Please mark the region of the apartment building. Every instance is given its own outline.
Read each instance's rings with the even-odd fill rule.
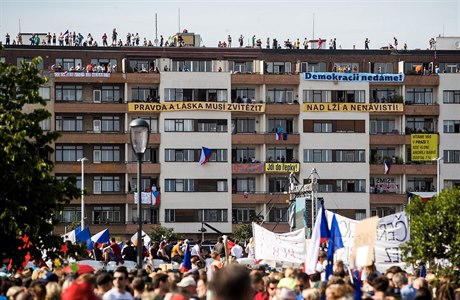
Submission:
[[[14,65],[37,56],[42,56],[41,70],[51,81],[39,90],[53,116],[43,124],[43,129],[60,131],[61,137],[55,142],[55,175],[59,178],[75,175],[81,188],[82,164],[77,160],[84,157],[84,187],[90,194],[84,198],[86,222],[93,234],[108,227],[112,235],[129,236],[136,232],[137,209],[133,193],[137,191],[136,158],[130,146],[129,124],[134,118],[143,117],[150,125],[149,145],[144,158],[140,190],[148,194],[153,185],[160,193],[160,201],[143,203],[144,230],[148,232],[150,224],[161,224],[193,238],[201,236],[202,221],[228,234],[234,225],[259,220],[270,230],[281,232],[289,230],[287,211],[289,173],[293,171],[301,184],[307,182],[312,168],[316,168],[319,176],[319,196],[324,198],[326,208],[355,219],[361,219],[373,215],[383,216],[403,210],[408,201],[407,192],[435,192],[437,184],[437,157],[444,157],[439,161],[441,188],[460,185],[460,55],[454,50],[392,52],[384,50],[306,50],[219,48],[94,47],[88,48],[34,46],[7,46],[0,54],[2,60]],[[75,199],[60,214],[61,223],[54,228],[57,233],[64,233],[66,226],[78,224],[81,218],[80,199]],[[206,165],[199,165],[201,147],[212,149],[214,154]],[[412,148],[426,141],[433,151],[413,152]],[[79,71],[90,64],[100,66],[101,72]],[[214,238],[217,234],[208,229],[206,238]],[[392,166],[385,172],[384,162]]]

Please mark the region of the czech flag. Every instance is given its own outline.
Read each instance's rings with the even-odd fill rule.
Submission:
[[[391,162],[387,161],[384,161],[384,173],[386,176],[389,172],[391,167]]]
[[[180,270],[181,273],[184,273],[192,269],[191,258],[190,246],[188,242],[186,245],[186,249],[184,255],[184,259],[181,267]]]
[[[305,265],[305,272],[308,274],[314,274],[316,271],[316,266],[318,261],[318,257],[321,243],[330,240],[330,232],[323,203],[318,211],[316,221],[313,228],[312,235],[309,247],[306,258]]]
[[[153,203],[151,204],[158,206],[160,205],[160,192],[158,191],[152,191],[152,201]]]
[[[205,147],[202,147],[201,152],[201,154],[199,162],[202,165],[206,164],[209,160],[213,152],[214,151]]]

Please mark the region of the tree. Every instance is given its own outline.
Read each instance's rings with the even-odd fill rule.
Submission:
[[[53,150],[51,144],[59,137],[57,132],[44,132],[40,126],[41,122],[52,116],[45,108],[46,103],[39,95],[39,87],[48,80],[39,74],[38,64],[41,59],[36,58],[30,63],[23,61],[20,67],[10,66],[0,61],[0,166],[1,170],[0,181],[0,256],[7,258],[12,258],[14,267],[20,267],[27,253],[36,258],[41,258],[43,249],[48,249],[47,255],[52,258],[59,254],[62,242],[61,238],[52,234],[53,226],[56,219],[55,213],[62,210],[62,206],[73,198],[79,198],[80,191],[76,186],[75,176],[59,182],[51,173],[54,165],[49,157]]]
[[[253,224],[240,224],[242,225],[237,225],[233,228],[233,232],[232,234],[234,238],[240,241],[244,241],[248,240],[253,236],[252,225]]]
[[[410,231],[411,237],[405,246],[401,247],[406,262],[416,264],[420,264],[424,265],[428,262],[432,263],[437,259],[446,259],[454,266],[460,266],[460,189],[456,188],[451,190],[446,189],[437,196],[427,202],[417,197],[409,204],[406,211],[410,218]]]
[[[182,239],[183,239],[183,235],[178,233],[174,232],[174,229],[159,225],[154,225],[152,227],[150,236],[153,241],[161,241],[167,239],[171,240],[172,241],[176,241]]]

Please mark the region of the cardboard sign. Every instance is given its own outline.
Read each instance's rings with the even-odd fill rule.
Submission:
[[[360,221],[356,225],[356,229],[354,242],[354,246],[351,254],[350,265],[353,267],[362,267],[372,265],[374,258],[374,246],[377,234],[377,226],[379,219],[377,216]]]

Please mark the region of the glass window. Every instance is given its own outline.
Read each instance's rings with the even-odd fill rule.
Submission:
[[[56,131],[78,132],[82,132],[83,130],[83,117],[81,116],[66,116],[56,115]]]
[[[443,128],[444,133],[460,133],[460,120],[444,120],[443,123]]]
[[[429,104],[433,104],[433,89],[431,88],[410,88],[406,90],[406,104],[421,104],[425,105]]]
[[[398,133],[396,129],[395,128],[395,119],[388,119],[384,118],[386,119],[371,119],[370,122],[370,133],[373,134],[383,134],[394,133]]]
[[[73,145],[56,145],[56,161],[61,162],[76,162],[78,159],[83,157],[83,146]]]
[[[120,177],[118,176],[94,176],[93,180],[94,186],[93,184],[94,190],[102,192],[120,192]],[[100,185],[100,189],[95,187],[96,185],[96,181],[98,185],[99,183]]]
[[[444,150],[444,162],[447,163],[460,163],[460,150]]]
[[[61,71],[74,71],[81,70],[82,68],[82,59],[68,58],[57,58],[55,64],[55,70],[60,72]]]
[[[49,101],[51,99],[50,92],[50,87],[48,86],[43,86],[39,88],[39,96],[43,98],[44,100]]]
[[[241,192],[245,192],[252,193],[256,191],[255,188],[255,181],[256,181],[255,177],[245,177],[241,178],[240,177],[236,178],[236,192],[241,193]]]
[[[56,96],[55,94],[56,101],[82,102],[83,100],[83,90],[82,86],[68,85],[56,85]]]
[[[445,90],[447,91],[443,91],[443,103],[450,104],[454,104],[452,103],[459,104],[460,104],[460,90]]]

